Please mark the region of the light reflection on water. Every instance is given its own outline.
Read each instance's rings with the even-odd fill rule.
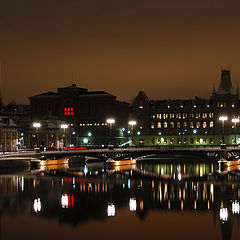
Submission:
[[[145,164],[141,163],[135,168],[124,169],[119,171],[109,170],[102,164],[91,164],[62,169],[51,169],[29,173],[0,176],[0,205],[1,233],[2,239],[16,239],[24,231],[24,239],[33,239],[51,238],[66,239],[62,233],[63,229],[74,239],[78,239],[81,231],[81,238],[92,239],[100,238],[109,239],[121,239],[127,235],[135,239],[150,239],[163,238],[174,239],[178,237],[188,239],[222,239],[237,239],[240,229],[238,223],[240,219],[239,213],[240,191],[240,178],[238,172],[220,174],[217,172],[218,166],[213,163],[157,164]],[[37,226],[46,226],[40,232]],[[66,226],[74,226],[75,228],[66,228]],[[76,175],[77,171],[84,174]],[[38,231],[37,237],[33,234]],[[140,175],[147,172],[147,175]]]

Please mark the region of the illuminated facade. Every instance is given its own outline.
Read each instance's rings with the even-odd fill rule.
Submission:
[[[17,151],[20,144],[19,139],[19,133],[20,129],[19,128],[13,121],[13,120],[5,116],[0,116],[0,151],[4,152]]]
[[[232,119],[238,120],[240,116],[239,105],[239,90],[234,91],[232,85],[231,78],[229,70],[222,70],[221,75],[221,80],[217,92],[213,86],[212,96],[208,99],[199,98],[184,100],[176,99],[178,100],[149,100],[145,93],[140,91],[138,95],[134,100],[132,104],[132,116],[138,123],[139,136],[136,136],[135,141],[135,145],[171,145],[175,146],[208,145],[219,145],[225,139],[226,144],[231,145],[240,142],[240,138],[238,128],[238,122],[232,122]],[[218,119],[222,116],[226,116],[228,120],[223,122]]]
[[[26,132],[28,143],[28,147],[32,149],[38,147],[40,147],[42,151],[44,147],[45,148],[49,150],[50,150],[62,148],[70,146],[71,138],[70,129],[68,128],[64,129],[60,126],[64,126],[65,124],[63,121],[51,119],[52,120],[42,120],[38,122],[34,122],[40,125],[38,126],[40,127],[34,127],[33,123]]]

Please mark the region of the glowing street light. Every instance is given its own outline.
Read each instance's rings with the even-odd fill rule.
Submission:
[[[228,120],[228,117],[226,116],[221,116],[220,115],[219,120],[222,121],[222,144],[225,144],[224,137],[224,122]]]
[[[65,147],[65,144],[66,136],[65,132],[68,127],[68,125],[66,124],[61,124],[61,127],[64,131],[64,136],[63,147]]]
[[[130,119],[129,124],[132,128],[133,130],[133,128],[136,124],[136,121],[135,120],[131,120]]]
[[[107,119],[107,123],[109,124],[110,132],[109,131],[110,138],[109,145],[111,145],[112,129],[112,124],[116,123],[115,122],[115,119]]]
[[[37,147],[39,147],[39,135],[38,130],[41,126],[41,123],[37,122],[34,122],[33,125],[34,128],[36,128],[37,142]]]
[[[239,123],[240,121],[238,118],[233,118],[232,121],[234,124],[234,131],[235,135],[234,140],[234,144],[236,144],[237,143],[236,138],[236,131],[237,123]]]
[[[131,140],[133,143],[133,129],[136,124],[136,121],[134,120],[130,120],[129,123],[130,127],[131,125],[131,129],[130,133],[132,133],[131,136],[132,134]]]

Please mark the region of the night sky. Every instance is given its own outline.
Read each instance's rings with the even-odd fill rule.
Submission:
[[[28,103],[28,97],[37,94],[48,91],[55,91],[59,87],[64,87],[75,83],[90,90],[104,90],[117,96],[119,100],[131,101],[140,90],[145,90],[150,99],[182,98],[207,97],[211,95],[213,82],[218,88],[221,66],[228,68],[230,64],[233,84],[235,89],[240,76],[240,0],[234,0],[70,0],[0,0],[0,58],[2,65],[2,83],[1,83],[3,102],[7,103],[14,100],[20,103]]]

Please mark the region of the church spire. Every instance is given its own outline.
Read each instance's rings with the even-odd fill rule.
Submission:
[[[229,94],[233,95],[236,93],[234,93],[232,84],[231,79],[230,70],[227,70],[221,69],[221,79],[219,87],[217,92],[215,93],[220,94]]]

